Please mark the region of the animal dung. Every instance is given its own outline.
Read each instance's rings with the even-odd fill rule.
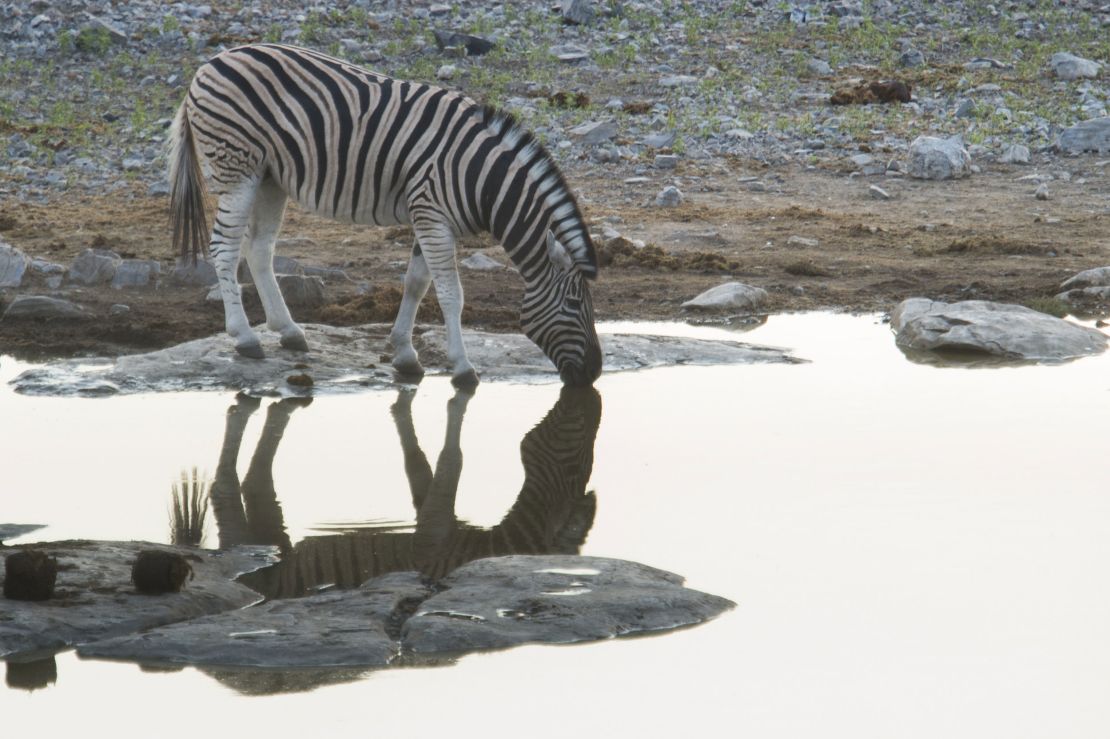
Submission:
[[[848,85],[837,90],[830,98],[830,104],[835,105],[845,105],[858,104],[863,105],[875,103],[909,103],[912,98],[912,91],[909,84],[898,80],[869,82],[858,80],[853,80]]]
[[[193,571],[183,555],[157,550],[144,550],[140,551],[132,568],[132,581],[139,593],[154,595],[179,592],[187,578],[192,579]]]
[[[312,377],[304,372],[300,374],[291,375],[286,378],[286,382],[291,386],[308,388],[314,386],[314,381]]]
[[[27,549],[9,555],[5,560],[5,576],[3,590],[4,597],[12,600],[35,601],[49,600],[54,594],[58,566],[57,559],[37,550]]]

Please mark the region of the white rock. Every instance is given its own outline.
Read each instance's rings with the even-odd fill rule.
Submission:
[[[492,271],[504,269],[504,265],[483,253],[478,252],[460,261],[460,266],[473,271]]]
[[[684,202],[685,198],[681,191],[673,185],[669,185],[659,192],[654,201],[655,205],[661,207],[674,207],[679,205]]]
[[[1057,142],[1057,147],[1061,152],[1076,154],[1086,152],[1110,152],[1110,117],[1103,117],[1081,122],[1062,131]]]
[[[609,141],[617,135],[618,131],[617,125],[611,121],[590,121],[582,124],[570,130],[569,134],[571,138],[584,145],[594,145]]]
[[[7,307],[3,315],[3,320],[76,318],[88,315],[84,308],[66,300],[37,295],[20,295]]]
[[[789,246],[815,248],[819,246],[819,240],[800,236],[798,235],[791,235],[785,243]]]
[[[118,267],[123,260],[118,254],[107,250],[99,249],[86,249],[75,258],[69,270],[69,281],[87,285],[106,284],[112,281]]]
[[[912,178],[942,180],[966,177],[970,172],[971,158],[959,138],[943,139],[934,137],[922,136],[914,140],[910,146],[910,162],[908,172]]]
[[[457,68],[455,65],[448,64],[440,66],[436,72],[436,78],[440,80],[451,80],[456,76]]]
[[[1080,288],[1104,286],[1110,286],[1110,266],[1085,270],[1079,273],[1070,278],[1061,284],[1061,289],[1067,290]]]
[[[768,295],[766,291],[760,288],[737,282],[730,282],[710,289],[687,301],[682,304],[682,308],[704,310],[733,310],[752,311],[757,310],[766,302]]]
[[[1084,78],[1098,78],[1102,64],[1064,52],[1053,54],[1050,60],[1050,66],[1053,73],[1057,78],[1064,80],[1072,80]]]
[[[1003,152],[999,159],[999,163],[1010,164],[1029,164],[1031,160],[1030,151],[1028,147],[1020,144],[1010,144]]]
[[[27,256],[23,252],[0,239],[0,288],[9,287],[19,287],[30,262]]]
[[[978,353],[1009,359],[1028,360],[1063,360],[1103,352],[1107,345],[1107,336],[1096,330],[1071,323],[1023,306],[983,301],[966,301],[950,304],[923,298],[912,298],[901,303],[891,314],[891,327],[896,333],[897,346],[912,350],[947,350]]]
[[[1047,183],[1042,183],[1035,189],[1034,195],[1037,200],[1048,200],[1050,196],[1049,189]]]

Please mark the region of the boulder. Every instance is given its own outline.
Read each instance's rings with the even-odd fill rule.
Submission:
[[[1079,273],[1065,281],[1061,286],[1062,292],[1055,297],[1073,306],[1089,309],[1098,304],[1104,304],[1110,302],[1110,266],[1086,270]]]
[[[676,207],[684,202],[685,197],[681,191],[676,187],[672,185],[668,185],[659,192],[654,201],[655,206],[660,207]]]
[[[1005,164],[1019,164],[1024,165],[1031,163],[1031,155],[1028,147],[1020,144],[1011,144],[1005,148],[998,161]]]
[[[80,656],[205,665],[268,667],[386,666],[403,653],[437,654],[506,647],[528,643],[567,643],[662,631],[702,623],[734,607],[730,600],[684,588],[682,577],[633,562],[571,555],[530,556],[519,555],[478,560],[462,566],[433,586],[422,581],[416,572],[397,572],[373,578],[357,589],[319,594],[300,599],[272,601],[262,605],[80,646]]]
[[[473,271],[492,271],[501,270],[506,267],[496,260],[483,253],[478,252],[460,261],[460,266]]]
[[[593,21],[596,13],[594,0],[561,0],[560,4],[560,8],[564,22],[575,25],[583,25],[588,24]]]
[[[277,279],[278,285],[287,305],[292,308],[302,308],[317,307],[324,304],[325,300],[324,293],[324,284],[322,279],[318,277],[309,277],[293,274],[278,274]]]
[[[3,314],[2,320],[32,320],[78,318],[85,317],[89,314],[80,306],[67,300],[36,295],[19,295],[10,303]]]
[[[370,366],[386,347],[390,325],[376,324],[359,327],[333,327],[315,324],[303,324],[311,354],[279,348],[277,335],[262,331],[266,358],[261,360],[238,358],[231,341],[224,333],[150,353],[130,355],[95,363],[87,359],[61,360],[27,370],[11,381],[17,391],[30,394],[74,396],[145,392],[218,389],[248,390],[260,394],[292,394],[285,378],[307,371],[314,379],[313,393],[361,391],[368,387],[388,387],[394,382],[391,368]],[[800,361],[780,350],[729,341],[714,341],[669,337],[613,334],[601,336],[605,372],[678,365],[710,365]],[[524,335],[463,331],[469,356],[485,381],[530,379],[560,381],[551,363]],[[446,372],[446,336],[442,327],[418,329],[414,343],[429,374]]]
[[[584,145],[596,145],[613,139],[618,133],[617,125],[611,121],[591,121],[579,125],[569,131],[570,137]]]
[[[1067,290],[1090,287],[1110,286],[1110,266],[1095,268],[1082,271],[1067,280],[1060,285],[1060,289]]]
[[[179,286],[190,286],[205,287],[218,284],[218,279],[214,266],[206,260],[198,258],[195,263],[190,260],[178,257],[175,267],[169,277],[171,284]]]
[[[70,541],[36,545],[36,549],[59,560],[55,599],[65,603],[65,607],[49,607],[39,603],[5,601],[0,622],[0,658],[41,650],[53,650],[232,609],[238,609],[260,600],[257,593],[234,581],[236,577],[272,563],[274,559],[271,547],[238,548],[221,552],[184,547],[172,547],[140,542],[103,542]],[[180,593],[151,597],[138,594],[130,581],[132,564],[142,549],[157,549],[184,554],[189,558],[195,577]],[[0,558],[17,550],[0,547]]]
[[[111,283],[123,259],[117,254],[109,250],[89,248],[85,250],[78,255],[70,267],[68,276],[69,281],[85,285],[98,285]]]
[[[131,288],[153,287],[161,273],[161,265],[157,260],[126,259],[119,263],[111,282],[111,286],[116,289]]]
[[[682,308],[709,311],[756,311],[766,302],[768,295],[764,289],[737,282],[730,282],[710,289],[687,301],[682,304]]]
[[[19,287],[30,264],[29,258],[23,252],[0,239],[0,288],[11,287],[9,288]]]
[[[891,326],[896,334],[896,342],[902,349],[929,351],[943,350],[988,355],[1005,359],[1059,361],[1103,352],[1107,345],[1107,337],[1099,331],[1072,323],[1023,306],[983,301],[966,301],[950,304],[923,298],[912,298],[901,303],[891,314]]]
[[[921,179],[942,180],[966,177],[970,174],[971,159],[961,140],[957,137],[947,139],[925,136],[920,136],[911,143],[909,151],[910,155],[909,172],[911,177]]]
[[[1085,78],[1098,78],[1102,64],[1069,53],[1059,52],[1051,57],[1049,64],[1053,74],[1058,78],[1064,80],[1073,80]]]
[[[1062,131],[1059,136],[1056,145],[1057,149],[1064,153],[1077,154],[1087,152],[1101,153],[1110,152],[1110,117],[1102,117],[1081,122]]]
[[[494,42],[484,38],[450,30],[435,29],[433,33],[437,47],[442,50],[449,49],[465,49],[466,56],[480,56],[492,51],[495,46]]]

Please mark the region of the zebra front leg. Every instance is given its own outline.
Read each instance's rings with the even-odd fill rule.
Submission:
[[[445,224],[414,224],[423,256],[435,285],[437,297],[443,314],[447,340],[447,359],[451,365],[452,384],[459,388],[474,388],[479,382],[479,378],[467,356],[461,329],[461,315],[463,304],[463,291],[456,266],[454,236]]]
[[[431,275],[418,242],[414,242],[411,256],[406,273],[402,301],[393,327],[389,337],[389,342],[393,350],[392,366],[401,376],[421,377],[425,373],[412,343],[412,334],[418,309],[431,284]]]
[[[258,359],[265,358],[259,338],[250,326],[243,308],[241,290],[236,274],[239,260],[241,244],[247,228],[248,218],[251,212],[257,185],[252,182],[219,196],[218,209],[209,250],[211,259],[216,271],[225,311],[225,329],[234,341],[236,351],[243,356]]]
[[[273,179],[267,178],[260,185],[252,208],[249,242],[247,246],[247,261],[267,319],[267,328],[279,332],[281,347],[297,351],[307,351],[308,347],[303,330],[293,321],[274,275],[273,266],[274,247],[282,221],[287,197],[283,189]]]

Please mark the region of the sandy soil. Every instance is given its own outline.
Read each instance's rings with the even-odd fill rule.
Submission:
[[[831,171],[767,170],[740,162],[684,162],[678,172],[628,183],[611,169],[583,167],[567,173],[589,221],[610,224],[628,238],[647,241],[647,250],[600,248],[604,268],[594,290],[597,319],[686,319],[680,304],[705,289],[732,279],[763,287],[771,294],[767,312],[810,310],[886,311],[906,297],[921,296],[950,300],[974,298],[1026,303],[1055,295],[1059,283],[1079,270],[1110,264],[1110,164],[1092,157],[1059,161],[1060,167],[1040,172],[1055,175],[1047,202],[1034,199],[1035,182],[1020,180],[1034,169],[998,166],[964,181],[940,183],[888,177],[868,179]],[[56,293],[90,308],[93,318],[80,321],[0,322],[0,352],[32,357],[127,353],[165,346],[222,330],[222,305],[204,299],[207,289],[165,287],[155,290],[64,288]],[[89,245],[110,248],[126,257],[161,259],[166,270],[171,265],[165,199],[118,192],[107,196],[35,204],[12,202],[0,204],[0,235],[26,253],[65,265]],[[408,230],[339,225],[291,208],[281,236],[306,239],[279,252],[310,265],[344,267],[352,282],[328,282],[326,306],[294,311],[295,319],[345,325],[393,319],[411,239]],[[522,286],[514,272],[478,273],[463,271],[467,326],[515,331]],[[677,208],[651,206],[654,194],[675,175],[688,198]],[[504,262],[505,255],[495,243],[464,243],[460,257],[479,249]],[[110,318],[107,309],[116,302],[130,305],[130,313]],[[434,300],[428,299],[420,320],[439,319]],[[893,198],[881,201],[868,192],[872,183],[884,188]],[[256,303],[249,308],[252,320],[263,318]],[[358,295],[358,282],[369,284],[370,293]],[[0,306],[15,294],[0,292]]]

